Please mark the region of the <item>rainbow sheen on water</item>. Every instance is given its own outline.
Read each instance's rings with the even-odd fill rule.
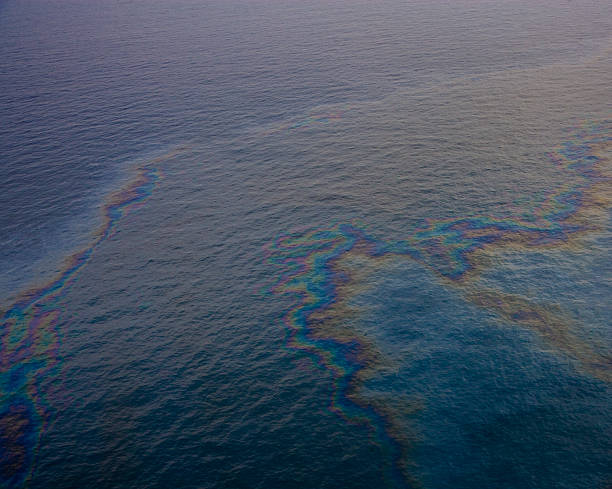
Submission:
[[[0,422],[3,445],[2,468],[2,485],[17,486],[26,481],[31,474],[37,449],[44,432],[51,420],[53,410],[48,398],[53,389],[53,381],[61,367],[58,356],[61,333],[59,329],[62,311],[57,301],[69,287],[73,286],[78,274],[103,242],[113,237],[118,223],[123,217],[145,204],[150,197],[162,175],[160,163],[177,155],[185,149],[175,149],[134,170],[136,175],[125,187],[110,195],[102,210],[103,223],[94,235],[90,245],[67,260],[63,271],[53,280],[40,288],[28,291],[3,314],[1,323],[0,360],[2,367],[0,390],[3,402],[1,407]]]

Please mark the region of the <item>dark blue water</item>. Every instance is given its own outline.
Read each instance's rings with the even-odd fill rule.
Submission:
[[[78,487],[287,488],[429,487],[434,488],[606,488],[610,481],[611,387],[529,329],[469,303],[464,293],[414,263],[379,264],[351,300],[359,304],[359,313],[346,320],[355,332],[368,334],[393,368],[384,369],[360,387],[391,408],[400,396],[413,406],[395,420],[409,446],[402,477],[389,477],[390,449],[365,426],[348,421],[329,409],[334,374],[307,354],[288,347],[282,317],[294,303],[292,298],[259,293],[279,273],[266,262],[262,248],[287,230],[359,219],[377,234],[396,240],[424,218],[441,219],[476,213],[503,215],[507,205],[548,192],[566,178],[546,157],[580,121],[610,120],[612,6],[603,0],[549,1],[276,1],[80,1],[0,0],[0,303],[7,310],[24,289],[43,286],[64,270],[64,259],[94,241],[106,197],[132,180],[133,170],[180,146],[184,149],[164,160],[161,178],[142,206],[118,221],[115,234],[103,241],[53,307],[60,311],[53,367],[15,395],[1,377],[2,409],[23,393],[50,421],[25,444],[4,425],[0,426],[1,479],[7,487],[66,488]],[[562,309],[576,337],[599,352],[610,352],[612,275],[609,208],[607,223],[577,248],[510,252],[494,257],[478,279],[484,286]],[[3,349],[5,373],[14,367]],[[33,453],[27,464],[18,454]]]

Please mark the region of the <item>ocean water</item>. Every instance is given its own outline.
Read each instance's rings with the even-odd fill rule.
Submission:
[[[1,0],[0,5],[0,297],[0,487],[63,488],[408,488],[608,489],[612,483],[612,194],[612,5],[602,0],[528,2],[521,0],[398,1],[81,1]]]

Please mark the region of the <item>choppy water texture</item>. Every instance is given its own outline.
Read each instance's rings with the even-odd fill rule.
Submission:
[[[375,487],[605,489],[612,483],[612,353],[612,205],[611,6],[601,1],[547,2],[274,2],[39,2],[0,2],[0,146],[4,176],[0,186],[0,313],[0,487],[365,488]]]

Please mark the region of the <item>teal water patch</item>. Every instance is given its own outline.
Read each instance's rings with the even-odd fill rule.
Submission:
[[[536,488],[586,488],[602,487],[611,475],[608,456],[612,443],[606,435],[612,428],[612,417],[609,408],[612,398],[607,384],[577,371],[568,359],[548,347],[537,335],[498,318],[466,301],[461,292],[446,287],[421,266],[411,263],[395,263],[371,277],[376,286],[351,301],[365,312],[356,327],[373,340],[391,360],[390,368],[364,384],[364,395],[390,400],[403,395],[421,403],[422,409],[404,420],[415,442],[412,452],[419,477],[425,487],[454,488],[494,487],[511,489]]]
[[[587,338],[603,352],[612,350],[612,325],[609,320],[612,315],[612,304],[609,299],[612,295],[612,263],[609,258],[612,251],[612,227],[584,240],[584,247],[571,250],[556,249],[535,251],[529,253],[509,252],[500,253],[496,260],[496,266],[486,269],[479,278],[479,283],[483,286],[513,294],[520,294],[536,302],[543,304],[556,304],[568,318],[577,336]]]

